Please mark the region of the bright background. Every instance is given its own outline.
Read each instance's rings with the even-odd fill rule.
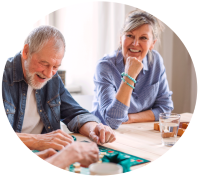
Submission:
[[[46,19],[46,16],[56,10],[61,9],[61,11],[57,13],[58,17],[64,18],[67,22],[59,22],[55,22],[64,34],[68,43],[68,47],[62,67],[66,72],[67,85],[81,85],[82,95],[92,95],[93,88],[92,79],[96,63],[103,55],[110,52],[115,49],[118,44],[118,33],[125,16],[131,7],[122,5],[109,3],[103,3],[97,6],[98,2],[91,4],[92,0],[86,5],[85,1],[66,1],[58,0],[54,1],[40,0],[32,0],[21,1],[8,0],[0,3],[0,20],[1,24],[0,35],[1,62],[0,71],[3,71],[6,59],[16,54],[23,46],[23,41],[39,20],[44,21],[38,23],[54,23],[50,17]],[[180,38],[187,48],[194,63],[197,75],[199,78],[199,55],[200,27],[198,23],[199,19],[198,5],[198,1],[192,0],[188,1],[184,0],[170,0],[166,1],[150,0],[131,1],[125,0],[116,0],[115,2],[122,3],[143,9],[156,16],[171,28]],[[199,177],[199,164],[200,154],[199,135],[198,131],[200,126],[197,108],[199,108],[199,99],[198,99],[193,118],[186,132],[176,145],[160,158],[149,165],[135,171],[127,173],[126,176],[131,177],[190,177]],[[0,107],[2,115],[0,133],[1,143],[0,149],[1,153],[0,161],[1,165],[0,177],[64,177],[69,176],[82,177],[83,175],[74,174],[59,169],[43,161],[30,152],[20,141],[10,126],[3,107],[3,102]],[[162,36],[163,42],[167,41],[163,48],[158,48],[164,59],[165,64],[170,87],[174,92],[174,97],[178,96],[176,108],[183,107],[175,112],[192,112],[195,104],[196,95],[195,88],[196,88],[195,75],[190,58],[185,50],[178,50],[180,46],[184,47],[174,34],[170,30],[166,28],[167,36]],[[106,35],[102,30],[107,29]],[[68,11],[62,10],[65,6]],[[79,81],[81,76],[83,76],[83,80]],[[114,177],[120,177],[123,175],[118,175]],[[101,34],[102,38],[98,35]],[[95,26],[101,24],[100,26]]]
[[[66,81],[65,81],[67,89],[72,93],[75,99],[79,102],[81,106],[91,111],[92,107],[93,94],[94,87],[93,78],[97,62],[101,58],[106,54],[111,53],[119,47],[120,31],[123,26],[125,18],[129,12],[135,9],[134,7],[119,3],[96,1],[94,2],[83,3],[70,5],[55,11],[43,17],[33,25],[33,28],[38,27],[40,25],[52,25],[59,29],[63,34],[66,40],[66,53],[61,65],[60,70],[66,70]],[[170,89],[173,93],[172,98],[174,102],[174,113],[181,113],[188,112],[193,113],[196,101],[197,85],[195,72],[193,64],[189,54],[184,45],[176,34],[165,24],[165,30],[161,37],[161,44],[155,46],[155,49],[159,51],[162,57],[163,57]],[[16,47],[15,53],[20,50],[18,46],[14,46]]]

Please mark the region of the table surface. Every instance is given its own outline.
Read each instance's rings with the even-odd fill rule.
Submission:
[[[155,131],[154,128],[154,123],[156,122],[145,122],[143,123],[122,124],[116,131],[115,129],[116,135],[116,141],[112,143],[107,143],[103,145],[103,146],[120,151],[136,156],[152,161],[156,160],[158,158],[168,151],[171,147],[163,146],[161,142],[161,136],[159,131]],[[181,122],[190,122],[192,115],[191,113],[185,113],[181,114]],[[89,138],[86,137],[76,133],[72,133],[77,139],[77,141],[87,140],[90,141]],[[149,163],[146,163],[131,167],[131,170],[137,169]],[[177,141],[180,137],[178,135]]]

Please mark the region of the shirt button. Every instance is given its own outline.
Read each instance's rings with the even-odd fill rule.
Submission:
[[[60,105],[60,100],[59,103]]]
[[[42,110],[39,111],[42,112]]]
[[[50,129],[50,126],[48,126],[48,129]]]
[[[9,111],[9,109],[6,110]]]
[[[37,95],[37,92],[36,93]]]
[[[23,95],[25,96],[25,92]]]

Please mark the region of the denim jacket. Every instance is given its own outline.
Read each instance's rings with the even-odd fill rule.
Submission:
[[[52,78],[42,89],[36,90],[35,94],[37,106],[37,109],[44,126],[42,133],[50,132],[54,130],[60,129],[60,121],[66,124],[69,130],[73,132],[78,132],[80,127],[87,122],[93,121],[98,123],[100,122],[98,118],[91,114],[86,110],[81,107],[72,97],[65,87],[57,72]],[[27,91],[28,85],[25,80],[23,73],[21,61],[21,56],[20,52],[14,57],[8,59],[5,68],[3,76],[2,91],[4,105],[7,116],[9,121],[15,132],[21,132],[22,128],[25,111]]]

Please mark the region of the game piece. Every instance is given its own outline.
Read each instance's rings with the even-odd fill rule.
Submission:
[[[154,123],[154,130],[160,131],[159,123]]]
[[[136,160],[132,159],[131,158],[131,162],[134,162]]]
[[[181,128],[178,129],[178,134],[176,135],[181,136],[182,136],[185,131],[185,129]]]
[[[76,173],[80,173],[81,172],[81,168],[75,168],[74,171]]]
[[[98,163],[102,163],[102,160],[99,160]]]
[[[162,134],[162,138],[165,138],[174,137],[174,133],[172,132],[165,132],[163,133]]]
[[[80,168],[80,163],[77,162],[72,165],[76,168]]]
[[[138,162],[144,162],[141,160],[135,160]]]
[[[130,156],[128,155],[123,156],[126,158],[130,158]]]
[[[102,152],[99,154],[103,155],[106,155],[106,152]]]
[[[105,156],[103,155],[99,155],[99,158],[103,158]]]
[[[113,153],[113,151],[108,151],[108,153]]]
[[[186,129],[188,127],[188,123],[183,123],[182,126],[183,129]]]

